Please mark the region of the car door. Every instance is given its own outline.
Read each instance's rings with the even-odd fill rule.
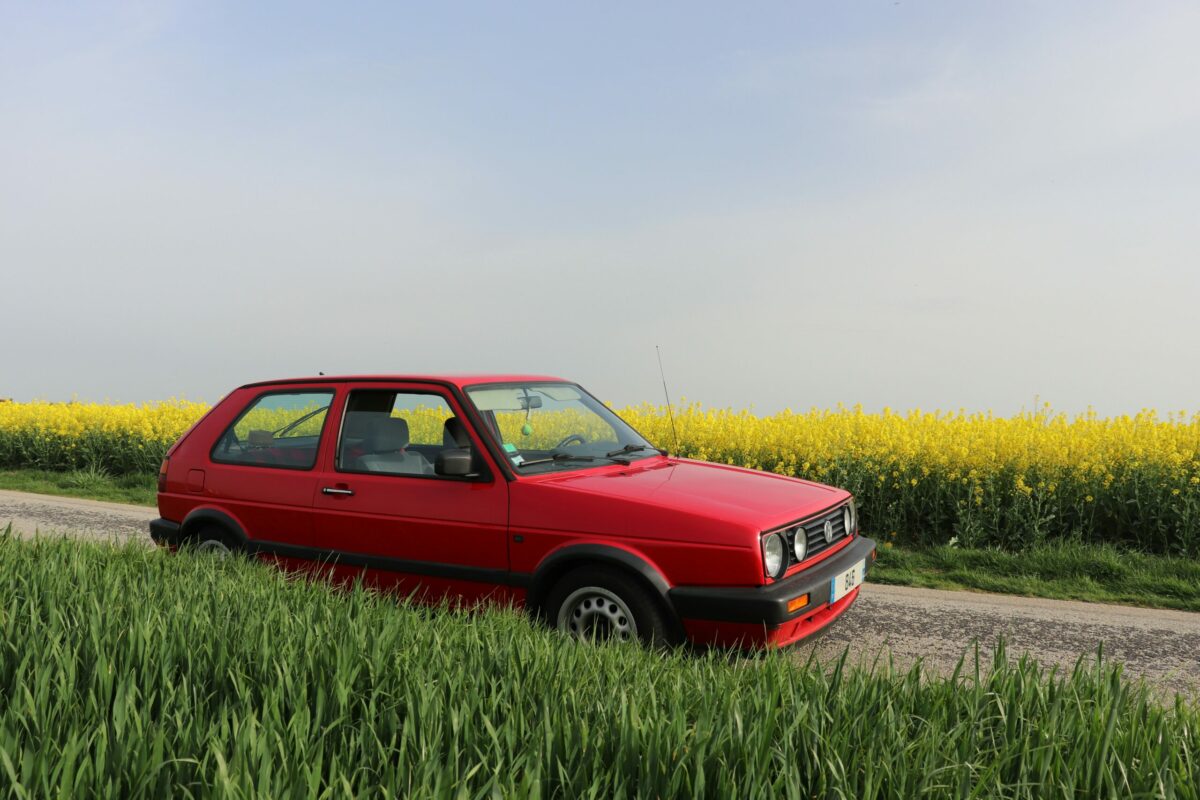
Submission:
[[[435,600],[446,596],[472,600],[484,597],[509,598],[507,529],[508,489],[506,481],[490,463],[481,441],[467,423],[456,398],[441,385],[413,383],[391,384],[367,383],[348,385],[339,408],[336,445],[326,449],[314,499],[314,536],[317,545],[344,570],[365,568],[372,583]],[[444,449],[470,447],[480,468],[471,477],[449,477],[436,474],[437,457]]]

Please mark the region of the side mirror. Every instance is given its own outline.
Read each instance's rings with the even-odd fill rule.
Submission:
[[[478,470],[475,469],[475,461],[471,449],[467,448],[445,449],[437,456],[435,464],[435,474],[443,476],[465,477],[477,474]]]

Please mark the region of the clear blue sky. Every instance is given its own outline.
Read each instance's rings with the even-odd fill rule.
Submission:
[[[1180,3],[901,3],[844,4],[334,4],[262,3],[0,4],[0,396],[140,400],[180,395],[212,400],[239,383],[276,376],[345,371],[526,371],[571,376],[618,404],[660,397],[654,344],[661,344],[675,396],[766,411],[859,402],[867,406],[1016,410],[1040,397],[1068,410],[1200,409],[1200,270],[1200,6]]]

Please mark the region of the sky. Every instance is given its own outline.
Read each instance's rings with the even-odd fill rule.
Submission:
[[[521,372],[569,377],[616,405],[662,399],[655,347],[660,346],[672,399],[764,411],[836,406],[1019,411],[1047,401],[1066,412],[1200,409],[1200,215],[1200,7],[1192,3],[523,3],[0,3],[0,398],[140,402],[177,397],[213,401],[241,383],[277,377],[334,373]]]

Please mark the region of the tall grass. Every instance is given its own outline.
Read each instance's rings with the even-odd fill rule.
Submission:
[[[79,497],[130,504],[152,506],[156,504],[157,488],[157,475],[152,473],[135,473],[115,474],[105,477],[100,473],[87,470],[62,471],[25,469],[17,470],[0,469],[0,489],[47,494]]]
[[[1067,676],[998,654],[990,666],[968,660],[951,680],[910,671],[809,668],[783,653],[747,660],[573,644],[511,612],[462,613],[421,610],[359,590],[336,592],[249,562],[55,540],[24,542],[0,535],[0,794],[11,797],[81,796],[346,797],[962,797],[1196,797],[1200,774],[1200,710],[1181,699],[1162,707],[1144,686],[1124,681],[1118,668],[1086,658]]]
[[[1200,612],[1200,560],[1129,552],[1112,546],[1059,541],[1045,543],[1017,553],[991,548],[969,548],[942,546],[927,548],[881,548],[870,577],[871,582],[944,589],[969,589],[987,592],[1164,608]]]

